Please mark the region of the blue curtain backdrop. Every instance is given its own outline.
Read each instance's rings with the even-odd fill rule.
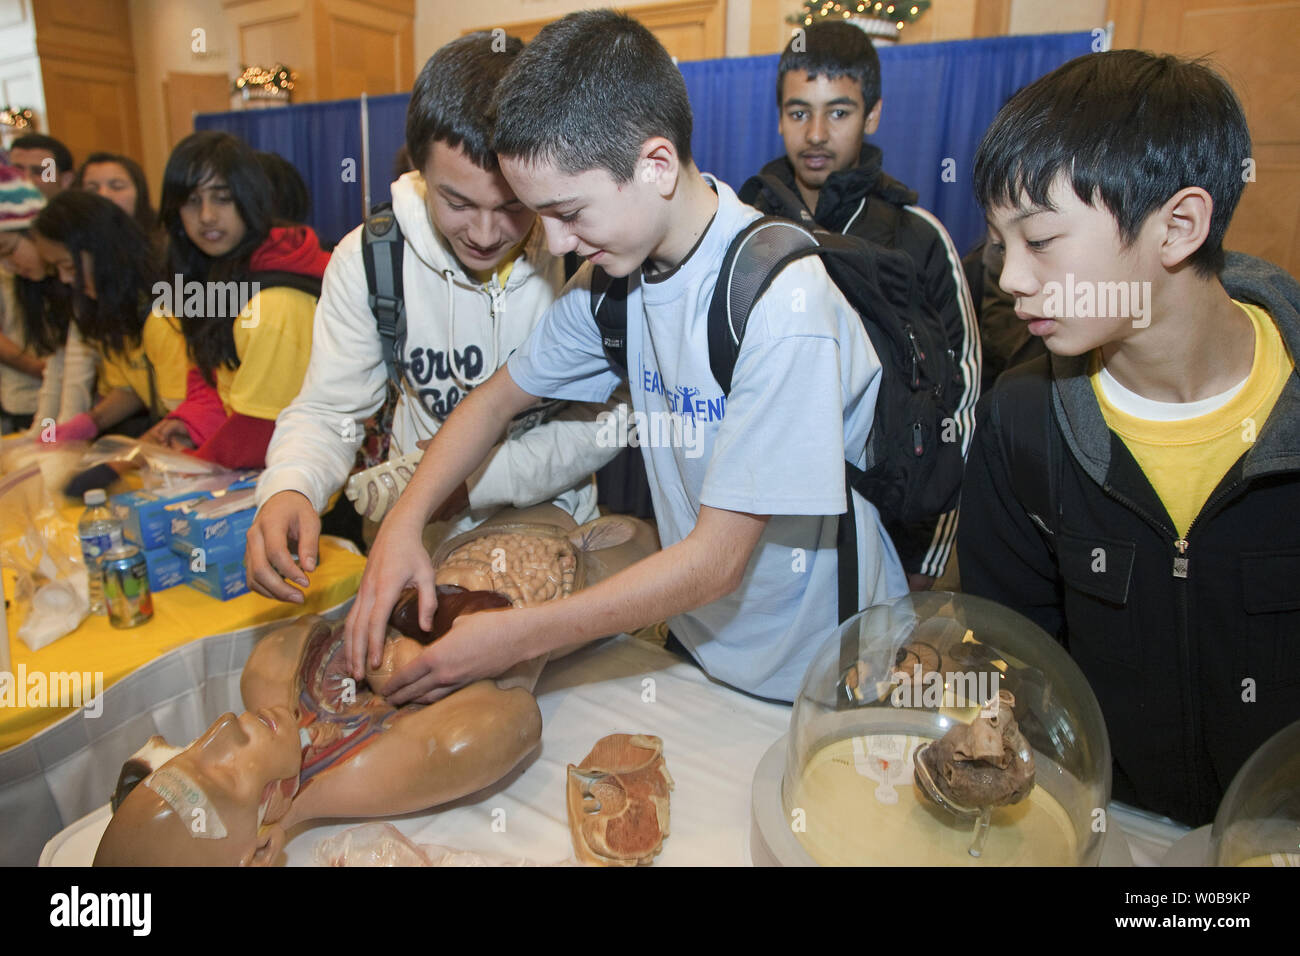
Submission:
[[[884,106],[881,127],[871,140],[883,149],[885,170],[918,192],[920,204],[940,217],[963,253],[983,235],[984,223],[970,186],[973,155],[981,136],[1002,104],[1018,89],[1074,57],[1092,51],[1091,33],[1020,36],[902,46],[880,49]],[[354,100],[197,116],[196,129],[221,128],[242,136],[257,148],[281,153],[301,171],[313,196],[312,224],[325,242],[335,242],[362,219],[360,102]],[[692,146],[698,165],[737,188],[766,162],[784,152],[777,130],[776,85],[778,56],[688,62],[680,65],[691,99],[695,124]],[[368,98],[371,202],[388,200],[393,158],[404,141],[407,93]],[[342,162],[356,159],[356,182],[343,182]],[[951,159],[955,181],[943,182],[944,160]]]
[[[344,100],[264,109],[199,115],[195,117],[195,130],[220,129],[238,135],[257,149],[278,153],[294,164],[304,178],[313,201],[309,221],[324,243],[333,244],[362,219],[362,165],[360,103],[356,100]]]
[[[945,225],[962,253],[979,240],[984,230],[983,216],[974,200],[971,186],[972,160],[981,137],[1004,102],[1018,89],[1078,55],[1091,52],[1091,33],[1020,36],[880,48],[883,103],[881,126],[871,140],[883,150],[885,170],[919,193],[919,204],[933,212]],[[691,145],[698,165],[737,188],[767,162],[785,152],[777,128],[776,83],[778,55],[681,63],[696,123]],[[954,159],[955,182],[942,181],[944,158]]]

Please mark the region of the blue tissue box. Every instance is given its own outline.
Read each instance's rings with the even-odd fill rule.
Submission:
[[[185,582],[187,564],[181,557],[168,548],[162,548],[144,552],[147,565],[150,591],[155,593]]]
[[[218,600],[224,601],[248,593],[242,551],[234,558],[227,552],[224,557],[219,556],[214,561],[211,553],[207,554],[205,571],[200,572],[192,570],[192,565],[185,565],[185,583],[190,587],[200,591]]]
[[[215,499],[192,501],[181,504],[170,513],[170,549],[184,556],[191,555],[197,547],[209,555],[209,563],[213,563],[213,555],[237,551],[241,559],[245,543],[245,536],[253,521],[255,513],[255,490],[249,489]],[[224,511],[237,502],[247,505],[231,513],[212,515],[218,508]]]
[[[195,479],[167,489],[142,490],[113,495],[112,502],[114,511],[123,521],[125,539],[147,551],[168,548],[173,514],[183,504],[204,500],[255,487],[258,471],[243,471]]]

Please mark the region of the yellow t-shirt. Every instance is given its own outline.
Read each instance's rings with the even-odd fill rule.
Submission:
[[[1256,440],[1295,366],[1269,313],[1254,305],[1237,302],[1250,318],[1255,332],[1254,358],[1248,378],[1226,403],[1205,415],[1173,421],[1155,421],[1126,413],[1110,401],[1101,389],[1099,355],[1093,353],[1091,383],[1106,423],[1124,442],[1147,477],[1174,522],[1180,537],[1185,535],[1208,498],[1231,467]]]
[[[516,260],[522,255],[524,243],[520,242],[508,253],[506,258],[493,270],[476,270],[468,272],[472,278],[485,285],[491,281],[493,273],[495,273],[499,287],[504,288]]]
[[[228,414],[235,413],[272,420],[296,397],[301,388],[310,358],[313,321],[317,300],[308,293],[285,287],[275,287],[260,292],[250,300],[246,311],[234,320],[233,330],[239,366],[233,370],[223,365],[217,370],[216,381],[218,393]]]
[[[151,407],[150,370],[151,364],[160,409],[167,412],[175,408],[185,399],[188,359],[187,346],[178,322],[175,318],[154,312],[145,321],[140,344],[123,352],[111,352],[99,347],[102,363],[99,381],[99,394],[104,395],[118,387],[130,387],[147,407]]]

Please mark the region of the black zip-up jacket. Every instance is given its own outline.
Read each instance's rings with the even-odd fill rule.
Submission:
[[[1300,375],[1293,373],[1266,422],[1256,423],[1254,441],[1211,494],[1184,537],[1178,533],[1156,493],[1121,439],[1108,429],[1087,375],[1087,355],[1070,358],[1048,355],[1008,372],[981,404],[964,483],[958,549],[964,591],[997,601],[1029,617],[1065,644],[1098,698],[1107,726],[1113,758],[1113,796],[1195,826],[1210,822],[1236,770],[1269,736],[1300,717]],[[1291,357],[1300,356],[1300,285],[1280,269],[1254,258],[1229,253],[1221,280],[1231,297],[1260,305],[1274,318]],[[1030,513],[1012,488],[1033,488],[1011,475],[1036,459],[1044,488],[1050,469],[1058,481],[1053,514]],[[1035,431],[1005,398],[1010,394],[1015,402],[1050,401],[1051,423]],[[1045,448],[1050,427],[1060,437],[1055,469]]]
[[[858,165],[830,174],[819,193],[814,219],[825,230],[861,237],[886,247],[906,251],[915,262],[926,299],[942,321],[962,378],[964,388],[955,416],[964,451],[969,447],[980,383],[980,346],[975,311],[959,256],[946,231],[934,215],[916,206],[917,194],[882,170],[882,150],[864,141]],[[894,542],[905,572],[941,577],[956,540],[957,509],[931,520],[908,524],[893,524],[886,529]],[[801,208],[786,208],[777,196],[763,189],[759,177],[752,177],[740,190],[738,198],[765,213],[799,220]],[[783,156],[765,165],[760,173],[774,176],[799,197],[792,164]]]

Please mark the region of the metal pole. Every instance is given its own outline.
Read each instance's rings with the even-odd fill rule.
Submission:
[[[362,214],[363,222],[369,214],[371,206],[371,195],[369,149],[369,122],[367,94],[363,92],[360,97],[361,142],[362,192],[363,207]]]

